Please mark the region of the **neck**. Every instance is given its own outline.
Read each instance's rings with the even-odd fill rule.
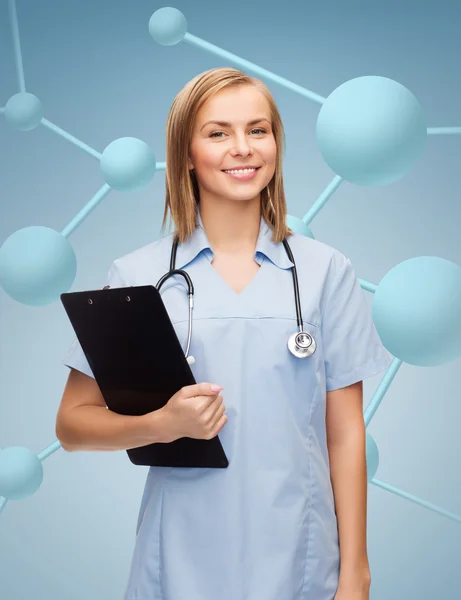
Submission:
[[[214,252],[226,253],[239,253],[254,252],[259,234],[261,214],[259,197],[249,202],[209,202],[200,200],[200,212],[203,224],[207,237]]]

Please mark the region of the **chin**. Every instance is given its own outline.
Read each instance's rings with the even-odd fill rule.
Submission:
[[[242,202],[249,202],[253,201],[259,196],[260,192],[261,191],[256,191],[253,193],[243,193],[227,196],[230,200]]]

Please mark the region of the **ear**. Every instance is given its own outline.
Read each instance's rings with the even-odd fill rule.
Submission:
[[[188,169],[190,170],[194,169],[194,166],[190,159],[190,156],[188,159]]]

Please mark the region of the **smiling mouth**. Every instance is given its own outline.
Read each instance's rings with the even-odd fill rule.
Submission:
[[[245,168],[233,169],[223,170],[223,172],[233,174],[237,174],[252,173],[258,170],[261,167],[253,167],[249,168]]]
[[[238,169],[222,170],[223,173],[227,174],[235,180],[238,180],[243,182],[252,180],[255,176],[260,167],[254,168],[248,168]]]

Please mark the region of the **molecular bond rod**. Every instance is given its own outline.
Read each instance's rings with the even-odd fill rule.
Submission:
[[[14,48],[15,64],[20,92],[25,92],[26,90],[22,57],[21,50],[17,15],[16,4],[16,0],[9,0],[9,6],[10,22],[13,39]]]
[[[50,456],[62,447],[60,442],[58,441],[60,440],[55,440],[54,442],[48,445],[45,449],[40,452],[37,456],[40,461],[44,460]]]
[[[377,289],[377,285],[361,278],[358,278],[360,284],[362,288],[363,289],[370,292],[375,293],[376,289]]]
[[[461,517],[424,500],[423,500],[400,489],[375,478],[371,479],[371,483],[394,494],[402,497],[412,502],[432,511],[440,514],[448,518],[461,523]]]
[[[305,225],[309,225],[315,217],[339,187],[343,181],[343,177],[336,175],[330,183],[320,195],[303,218],[302,219]]]
[[[200,48],[210,53],[225,59],[249,71],[251,71],[257,75],[263,77],[319,104],[325,103],[325,98],[301,86],[271,72],[249,61],[227,51],[204,40],[189,33],[186,33],[183,39],[183,41]]]
[[[68,224],[62,231],[61,234],[66,238],[79,226],[100,203],[108,194],[112,189],[108,184],[104,184],[92,198]]]
[[[55,133],[59,135],[63,138],[72,143],[92,156],[100,160],[102,156],[101,154],[86,144],[44,118],[42,118],[41,123]]]
[[[364,413],[364,419],[365,425],[367,428],[369,424],[391,384],[402,364],[403,360],[394,357],[391,363],[385,373],[380,383],[376,389]]]
[[[440,135],[461,134],[461,127],[433,127],[427,129],[427,134],[430,135]]]

